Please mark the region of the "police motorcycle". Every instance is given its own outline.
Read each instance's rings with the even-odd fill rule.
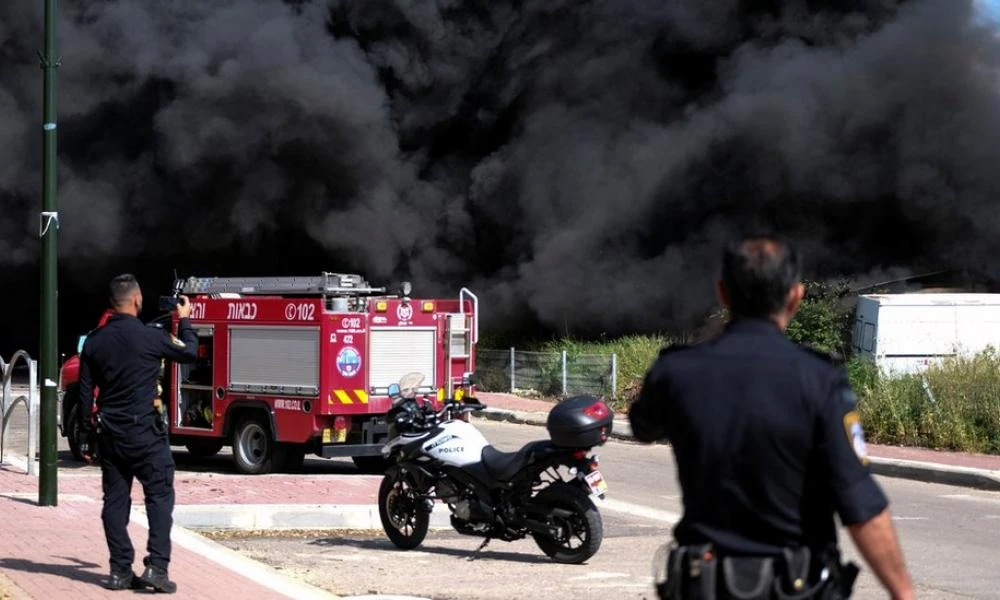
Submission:
[[[598,456],[590,454],[593,447],[604,444],[611,430],[613,414],[602,401],[589,395],[570,398],[555,406],[548,416],[549,439],[531,442],[515,452],[499,452],[468,419],[468,414],[487,408],[473,397],[444,400],[441,410],[434,409],[426,395],[418,399],[420,374],[408,374],[387,389],[393,405],[387,416],[389,435],[382,452],[390,464],[380,486],[378,498],[379,512],[384,531],[394,545],[405,550],[419,547],[427,534],[431,512],[437,499],[449,506],[451,526],[460,534],[486,538],[475,552],[481,551],[493,538],[510,542],[531,536],[543,553],[558,563],[583,564],[599,550],[603,535],[602,518],[591,496],[605,497],[607,487],[598,468]]]

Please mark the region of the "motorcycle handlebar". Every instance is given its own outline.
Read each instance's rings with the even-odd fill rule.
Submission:
[[[435,411],[430,404],[428,396],[424,396],[422,405],[417,403],[415,398],[408,398],[397,408],[402,408],[405,412],[393,419],[398,426],[408,423],[417,423],[417,415],[419,415],[419,425],[426,427],[434,425],[439,422],[449,413],[458,413],[471,412],[485,409],[487,407],[477,401],[475,404],[462,402],[452,398],[444,400],[441,410]],[[429,424],[428,417],[434,417]]]

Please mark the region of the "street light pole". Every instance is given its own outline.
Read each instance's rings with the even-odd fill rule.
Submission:
[[[57,132],[56,128],[57,72],[60,60],[57,55],[56,33],[57,17],[56,0],[45,0],[44,21],[44,54],[40,57],[43,74],[43,186],[42,211],[40,215],[40,235],[42,246],[41,291],[41,338],[40,342],[41,402],[39,504],[43,506],[57,506],[57,458],[56,417],[58,369],[57,360],[57,235],[59,224],[57,205]]]

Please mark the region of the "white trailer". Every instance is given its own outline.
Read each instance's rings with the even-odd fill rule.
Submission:
[[[859,296],[852,339],[854,353],[874,360],[886,374],[920,373],[930,365],[947,357],[959,355],[972,355],[985,350],[989,345],[1000,350],[1000,294],[974,293],[915,293],[911,294],[879,294]]]

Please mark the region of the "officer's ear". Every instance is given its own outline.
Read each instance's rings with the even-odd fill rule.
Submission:
[[[716,282],[715,291],[717,299],[722,307],[727,310],[730,308],[730,298],[728,293],[722,280],[721,279]]]
[[[789,291],[788,300],[786,306],[786,310],[790,317],[794,315],[798,309],[804,297],[805,291],[805,285],[799,282],[792,286],[792,287]]]

